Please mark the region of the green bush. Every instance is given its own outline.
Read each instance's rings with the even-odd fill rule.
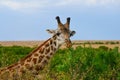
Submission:
[[[0,67],[4,66],[9,65],[16,62],[17,61],[22,58],[32,50],[34,48],[24,47],[18,46],[14,46],[10,47],[0,46]]]
[[[45,80],[80,80],[120,80],[120,56],[119,49],[118,47],[114,47],[116,48],[110,50],[106,47],[103,46],[96,49],[94,48],[89,47],[85,48],[80,46],[75,49],[71,48],[67,49],[59,49],[53,57],[54,58],[51,58],[50,62],[45,68],[42,72],[42,73],[44,76]],[[34,48],[24,47],[16,46],[10,47],[6,47],[0,46],[0,66],[5,66],[13,63],[17,61],[21,58],[28,54]]]
[[[58,80],[61,80],[60,78],[62,77],[61,73],[65,73],[63,74],[67,76],[69,75],[70,76],[70,80],[77,80],[81,79],[86,80],[102,80],[100,79],[109,80],[114,78],[116,79],[120,79],[120,74],[118,69],[120,66],[120,53],[118,52],[118,48],[115,48],[111,50],[105,49],[107,48],[101,47],[104,49],[98,48],[99,49],[90,48],[86,48],[78,47],[74,50],[75,49],[71,49],[59,50],[56,55],[52,58],[50,63],[49,66],[50,71],[52,74],[53,75],[57,77]],[[61,74],[57,74],[57,76],[56,76],[56,72]],[[62,80],[65,80],[67,79],[62,78]],[[54,73],[52,73],[53,71]]]
[[[105,46],[99,46],[99,49],[106,50],[106,51],[110,49],[109,48]]]

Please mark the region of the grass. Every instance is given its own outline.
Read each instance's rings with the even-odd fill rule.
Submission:
[[[50,61],[50,63],[46,66],[44,70],[39,73],[44,76],[43,80],[120,80],[120,54],[118,50],[118,47],[116,47],[112,49],[110,49],[104,46],[102,46],[96,49],[91,47],[87,47],[85,48],[80,46],[75,49],[71,48],[67,49],[59,49]],[[0,65],[1,67],[12,64],[13,63],[17,61],[21,58],[25,56],[28,53],[33,50],[33,48],[25,47],[16,46],[10,47],[6,47],[0,46]],[[18,80],[20,80],[19,78]],[[34,80],[36,80],[35,78]]]

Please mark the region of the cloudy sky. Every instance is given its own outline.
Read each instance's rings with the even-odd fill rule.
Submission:
[[[51,36],[46,31],[46,29],[56,29],[57,27],[57,23],[55,19],[56,16],[60,16],[62,22],[65,23],[67,17],[71,17],[71,22],[70,24],[71,30],[75,30],[76,32],[75,36],[71,38],[74,40],[120,40],[120,0],[0,0],[0,41],[27,40],[45,40]]]

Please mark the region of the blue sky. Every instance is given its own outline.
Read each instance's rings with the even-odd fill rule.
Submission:
[[[119,38],[120,32],[120,0],[0,0],[0,41],[4,41],[29,40],[45,40],[51,36],[46,31],[46,29],[56,29],[57,27],[57,23],[55,19],[56,16],[60,16],[62,22],[65,23],[67,17],[71,17],[71,21],[70,26],[71,30],[75,30],[76,32],[75,36],[74,36],[70,39],[77,40],[120,40],[120,36]]]

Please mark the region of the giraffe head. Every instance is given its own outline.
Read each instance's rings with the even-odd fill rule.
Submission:
[[[69,47],[72,45],[70,38],[72,36],[75,34],[75,31],[71,31],[69,27],[70,25],[70,17],[68,17],[66,23],[64,24],[61,23],[59,16],[57,16],[56,19],[58,24],[58,28],[55,30],[51,30],[47,29],[48,32],[52,34],[57,36],[57,40],[58,39],[60,44],[65,43],[66,43],[66,46]]]

